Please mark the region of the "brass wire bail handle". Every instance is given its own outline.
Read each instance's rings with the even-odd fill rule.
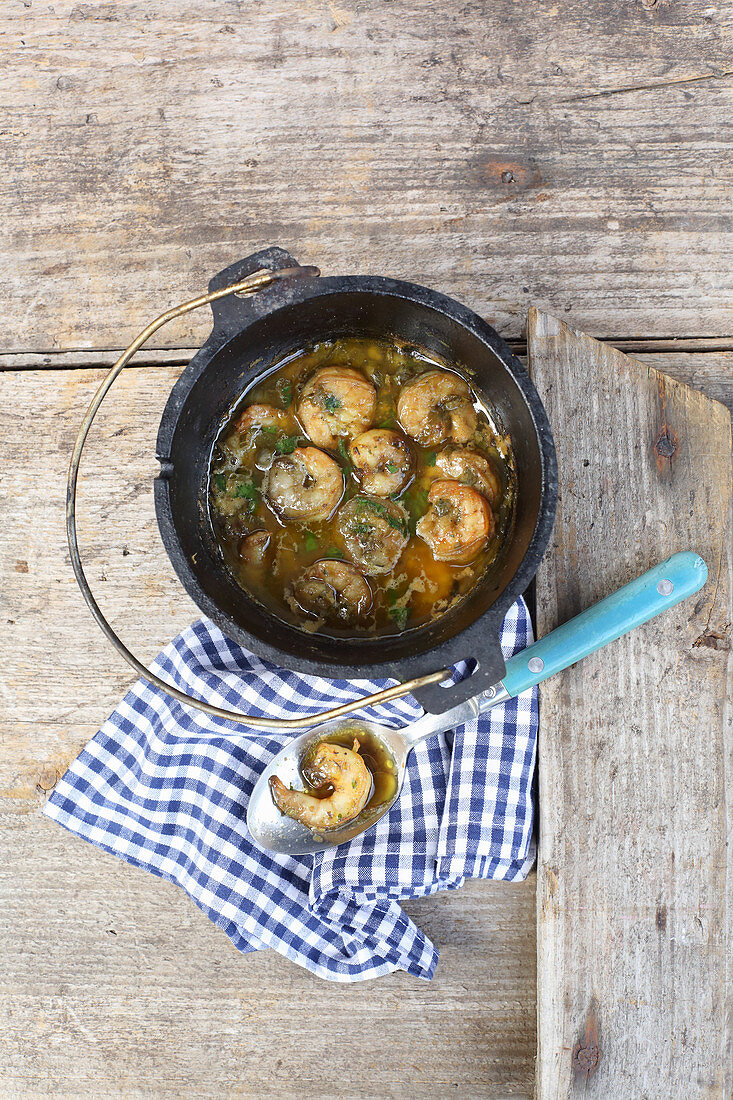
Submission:
[[[373,705],[403,696],[413,690],[446,679],[449,671],[444,669],[405,682],[320,713],[294,719],[263,718],[217,707],[189,695],[163,680],[140,661],[121,640],[103,614],[92,592],[81,563],[76,524],[76,499],[79,468],[83,448],[95,417],[106,395],[121,372],[139,349],[156,331],[169,321],[226,296],[252,294],[281,280],[306,276],[317,276],[321,273],[317,267],[299,266],[278,270],[261,269],[239,282],[196,298],[168,310],[151,322],[124,351],[100,384],[85,415],[76,438],[69,467],[66,506],[66,529],[71,562],[78,585],[95,620],[111,644],[142,678],[178,701],[216,717],[264,730],[299,729],[340,717],[368,705]]]

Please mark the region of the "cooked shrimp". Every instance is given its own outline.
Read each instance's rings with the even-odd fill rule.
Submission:
[[[352,624],[360,619],[371,607],[372,595],[370,586],[363,574],[351,562],[330,559],[319,561],[304,570],[296,582],[294,588],[294,595],[299,605],[306,611],[319,617],[346,624]]]
[[[264,564],[271,539],[270,534],[264,529],[259,529],[245,536],[241,542],[239,552],[241,560],[245,566],[261,568]]]
[[[418,521],[416,533],[428,543],[436,560],[457,564],[467,564],[478,554],[494,531],[494,515],[486,500],[476,489],[453,480],[439,480],[432,483],[428,496],[429,507],[427,513]]]
[[[283,422],[283,412],[268,404],[253,404],[244,409],[236,424],[236,430],[242,433],[265,427],[280,427]]]
[[[403,507],[394,501],[365,495],[358,495],[346,503],[338,515],[339,528],[350,555],[367,574],[372,576],[388,573],[395,567],[409,539],[408,516]]]
[[[358,751],[360,742],[355,738],[352,748],[325,742],[319,743],[312,758],[304,770],[305,779],[316,789],[331,788],[331,793],[324,797],[315,797],[304,792],[290,789],[275,775],[268,780],[273,801],[282,813],[313,830],[322,831],[336,829],[357,817],[370,797],[372,785],[371,775]]]
[[[244,409],[233,429],[221,443],[222,449],[239,465],[244,464],[262,440],[261,433],[266,428],[271,434],[283,424],[283,413],[272,406],[264,404],[253,404]]]
[[[446,448],[437,457],[437,465],[448,478],[473,487],[485,496],[491,504],[495,503],[501,495],[501,483],[491,463],[485,456],[465,448]]]
[[[360,477],[362,487],[365,492],[384,497],[396,493],[402,489],[411,475],[413,466],[413,458],[409,443],[403,436],[393,430],[374,428],[356,437],[349,446],[349,455],[356,471]]]
[[[303,389],[297,408],[297,414],[309,438],[318,446],[331,449],[337,449],[340,437],[353,438],[366,430],[371,425],[376,405],[376,392],[371,382],[359,371],[342,366],[322,368],[316,371]]]
[[[342,472],[337,463],[322,451],[314,447],[298,447],[289,455],[280,455],[273,462],[266,476],[265,491],[268,501],[281,516],[290,519],[326,519],[334,512],[342,496],[344,487]]]
[[[470,388],[462,378],[448,371],[431,370],[406,383],[401,390],[397,404],[398,417],[405,431],[423,446],[434,446],[448,439],[458,443],[465,443],[473,436],[477,425],[477,415],[473,405]]]

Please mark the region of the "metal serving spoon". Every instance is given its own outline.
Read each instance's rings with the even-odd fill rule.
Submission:
[[[441,714],[427,714],[402,730],[392,730],[366,719],[333,720],[298,736],[276,755],[256,783],[248,806],[247,825],[253,840],[264,850],[293,855],[312,854],[345,842],[371,827],[394,803],[402,787],[407,759],[413,748],[427,737],[453,729],[554,675],[697,592],[707,580],[707,567],[702,558],[691,552],[679,552],[507,660],[504,678],[497,685]],[[282,814],[273,802],[269,786],[270,776],[277,775],[284,783],[301,789],[300,763],[309,747],[337,732],[342,735],[353,730],[355,736],[366,730],[392,755],[396,776],[393,793],[382,803],[367,810],[341,828],[318,834]]]

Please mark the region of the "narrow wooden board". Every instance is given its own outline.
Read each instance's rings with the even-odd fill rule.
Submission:
[[[328,1097],[496,1097],[532,1095],[535,1046],[535,876],[521,884],[469,883],[463,890],[412,903],[406,908],[442,951],[437,975],[431,984],[403,974],[347,988],[320,981],[270,951],[241,957],[180,890],[99,852],[40,816],[46,793],[124,693],[133,676],[108,646],[81,601],[66,554],[63,515],[67,463],[75,433],[102,373],[96,369],[0,373],[0,801],[0,1096],[163,1097]],[[154,440],[160,412],[179,369],[161,368],[124,371],[92,437],[80,489],[80,531],[89,576],[102,604],[125,639],[146,660],[199,612],[183,593],[162,550],[153,513]]]
[[[543,633],[673,552],[690,547],[707,560],[711,578],[702,593],[543,686],[541,698],[540,792],[540,858],[538,868],[538,1087],[541,1100],[570,1097],[726,1097],[731,1095],[731,854],[725,843],[731,827],[731,738],[730,733],[731,527],[731,416],[722,406],[544,314],[529,311],[530,366],[555,432],[560,468],[560,501],[551,549],[537,577],[538,632]],[[584,1072],[595,1063],[594,1042],[601,1051],[595,1075]]]
[[[277,243],[328,273],[380,273],[435,286],[485,313],[488,306],[504,334],[519,336],[530,300],[601,336],[733,336],[733,230],[730,207],[733,27],[728,0],[612,0],[517,3],[513,0],[475,0],[459,5],[412,0],[375,5],[350,0],[263,0],[255,5],[235,0],[141,0],[12,2],[1,5],[0,225],[0,283],[5,291],[0,349],[35,351],[123,346],[160,311],[201,291],[214,272],[260,247]],[[206,323],[199,314],[155,337],[163,345],[198,345]]]

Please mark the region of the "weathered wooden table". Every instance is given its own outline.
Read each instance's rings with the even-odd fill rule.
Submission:
[[[0,1095],[382,1096],[531,1096],[536,1069],[541,1096],[654,1097],[731,1095],[730,938],[730,709],[730,519],[729,420],[721,407],[619,357],[608,344],[714,398],[733,404],[732,4],[667,1],[437,4],[428,0],[226,3],[211,0],[81,3],[8,0],[1,14],[0,124],[3,323],[0,333],[0,566],[2,577],[0,776]],[[474,307],[525,353],[525,320],[531,303],[532,368],[554,425],[561,465],[561,504],[552,548],[538,578],[538,626],[542,632],[661,556],[690,542],[710,559],[711,583],[700,598],[547,686],[542,700],[541,839],[537,920],[534,876],[520,886],[480,883],[408,907],[442,950],[438,975],[429,985],[401,974],[356,988],[327,986],[268,952],[242,958],[179,891],[92,849],[40,818],[45,795],[130,683],[85,611],[70,572],[63,535],[65,472],[74,433],[103,367],[154,314],[196,292],[226,263],[273,242],[327,271],[390,274],[435,286]],[[208,325],[199,313],[169,331],[126,372],[89,448],[80,518],[90,575],[119,631],[147,659],[194,615],[159,546],[152,508],[155,428],[167,391]],[[575,339],[554,317],[604,340]]]

